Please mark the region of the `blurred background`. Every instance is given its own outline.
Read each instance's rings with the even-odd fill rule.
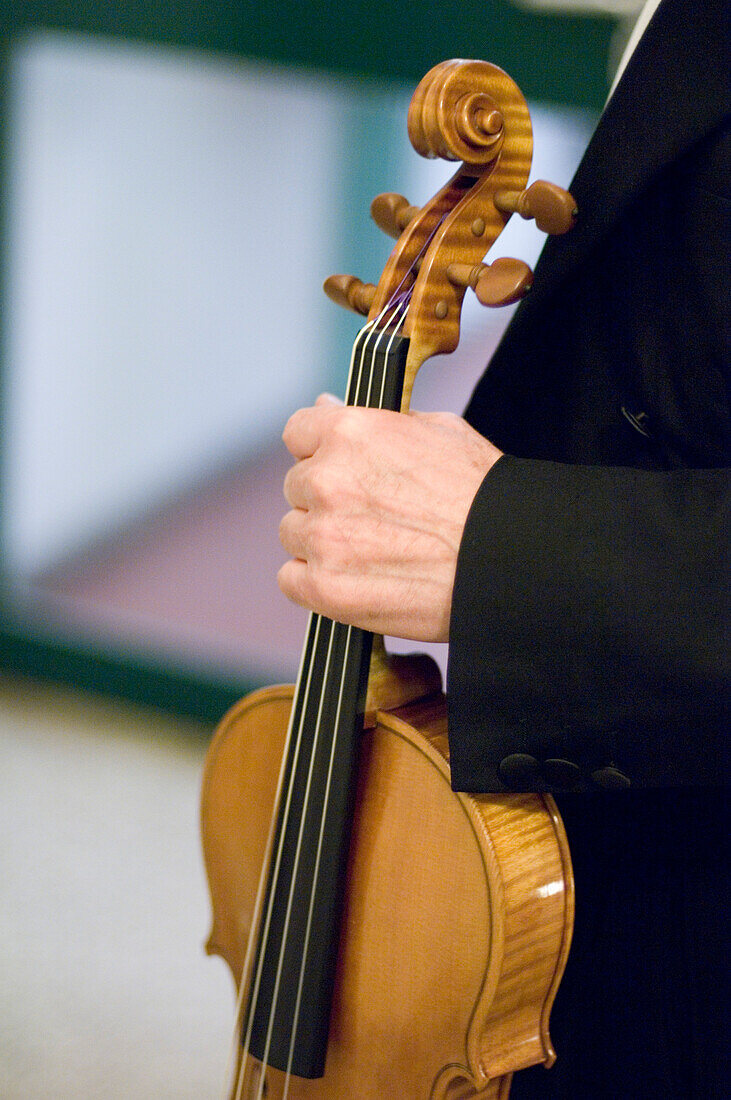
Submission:
[[[305,618],[277,594],[282,477],[289,463],[279,438],[288,414],[326,388],[342,394],[358,318],[340,313],[320,292],[324,277],[340,270],[376,282],[390,246],[368,218],[372,196],[394,189],[423,204],[451,173],[448,164],[421,161],[408,144],[405,115],[413,88],[430,66],[447,57],[484,57],[508,70],[529,98],[534,124],[534,177],[568,185],[600,112],[622,44],[639,3],[582,0],[402,0],[353,0],[339,12],[323,2],[38,2],[0,5],[0,232],[2,236],[0,367],[0,745],[3,757],[0,930],[0,1095],[17,1100],[45,1097],[202,1097],[220,1095],[232,999],[223,964],[202,959],[208,907],[195,830],[201,756],[213,724],[233,700],[257,684],[295,678]],[[416,385],[413,407],[460,411],[509,318],[509,311],[489,312],[468,297],[459,352],[427,363]],[[510,224],[491,254],[536,260],[543,238],[529,223]]]

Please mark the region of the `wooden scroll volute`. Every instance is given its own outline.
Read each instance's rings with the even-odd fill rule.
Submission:
[[[482,61],[449,60],[434,67],[421,81],[412,99],[408,117],[409,137],[421,155],[463,161],[455,175],[409,222],[397,242],[376,289],[368,318],[375,319],[412,270],[418,268],[404,332],[411,339],[404,402],[407,408],[412,382],[421,364],[430,356],[455,350],[459,340],[461,306],[466,287],[450,280],[446,272],[451,264],[478,265],[503,228],[510,214],[496,207],[493,197],[497,191],[522,192],[528,179],[532,153],[532,131],[527,105],[517,85],[500,68]]]

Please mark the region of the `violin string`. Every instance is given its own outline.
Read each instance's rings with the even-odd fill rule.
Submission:
[[[248,1056],[254,1015],[263,968],[263,949],[260,956],[250,1003],[246,1033],[244,1041],[241,1064],[235,1096],[235,1100],[240,1100],[244,1081],[245,1065]],[[294,699],[280,774],[280,788],[278,792],[280,800],[286,771],[295,716]],[[273,891],[270,895],[262,936],[265,944],[267,939],[273,908]],[[306,684],[302,705],[303,713],[309,699],[314,662],[311,662],[308,669]],[[265,861],[260,875],[257,896],[263,897],[270,863]],[[258,932],[259,914],[256,921],[252,920],[247,947],[247,957],[251,952],[254,939]],[[301,745],[303,723],[301,719],[293,757],[293,768],[295,768]],[[314,621],[313,654],[317,646],[322,618],[315,616]],[[272,843],[277,821],[279,807],[276,801],[270,824]],[[281,838],[274,866],[273,875],[275,879],[281,862],[283,845]],[[285,820],[288,815],[292,793],[292,783],[290,785],[284,810]],[[305,657],[308,647],[304,646],[301,665],[305,664]],[[245,987],[242,980],[242,992]]]
[[[286,770],[287,748],[291,741],[295,715],[295,708],[293,703],[288,726],[282,763],[280,767],[274,799],[274,807],[270,820],[261,871],[259,877],[244,960],[237,995],[235,1014],[235,1025],[224,1077],[226,1090],[237,1054],[240,1047],[240,1029],[242,1021],[243,1001],[245,992],[248,987],[249,973],[263,903],[267,877],[266,872],[269,866],[274,839],[276,824]],[[306,655],[314,624],[314,613],[310,612],[306,636],[306,643],[303,647],[295,686],[294,699],[298,697],[302,682]],[[236,1095],[237,1100],[240,1091],[237,1086]]]
[[[299,700],[306,656],[309,649],[310,657],[306,687],[299,713],[299,724],[290,775],[293,777],[300,751],[316,653],[323,616],[311,614],[306,637],[309,642],[314,624],[314,637],[312,647],[303,646],[298,676],[283,754],[265,854],[259,879],[254,911],[248,939],[244,967],[237,997],[237,1017],[227,1069],[228,1074],[240,1041],[239,1029],[244,996],[247,988],[248,976],[247,972],[251,965],[251,957],[258,932],[269,870],[284,781],[287,770],[296,716],[296,702]],[[272,881],[256,976],[250,999],[246,1035],[244,1040],[234,1100],[241,1100],[254,1017],[262,974],[264,957],[271,919],[275,892],[274,887],[279,871],[284,841],[285,827],[288,820],[292,790],[291,785],[284,811],[276,861],[271,877]],[[371,332],[380,319],[380,317],[360,329],[353,346],[349,372],[348,389],[350,387],[360,340],[362,361],[362,350]]]
[[[289,930],[297,876],[304,835],[311,790],[315,758],[321,733],[323,706],[329,679],[332,654],[332,645],[338,624],[329,620],[330,638],[322,681],[321,699],[314,730],[309,766],[295,852],[294,863],[289,885],[289,893],[283,930],[279,948],[279,954],[262,1062],[267,1065],[273,1032],[285,953]],[[388,329],[380,329],[378,337],[373,344],[368,391],[366,399],[366,404],[370,400],[377,350]],[[362,381],[363,369],[368,341],[373,334],[374,328],[363,342],[355,393],[356,400]],[[341,692],[344,685],[351,631],[348,627],[346,655],[342,663],[341,679]],[[263,1079],[257,1096],[257,1100],[263,1095]],[[290,1056],[293,1049],[290,1037]]]
[[[335,718],[320,822],[320,826],[311,886],[308,913],[303,944],[297,991],[282,1100],[287,1100],[291,1076],[291,1070],[299,1020],[306,962],[308,954],[314,911],[314,904],[318,881],[332,779],[345,684],[345,673],[353,627],[348,626],[346,640],[345,655],[343,659]],[[385,389],[386,367],[393,343],[403,326],[405,315],[405,309],[401,308],[402,315],[391,336],[386,350],[378,408],[382,408]],[[373,354],[368,389],[367,403],[369,407],[375,373],[375,356],[377,344]]]

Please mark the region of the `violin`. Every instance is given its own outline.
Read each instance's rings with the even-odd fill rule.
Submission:
[[[309,621],[296,685],[263,688],[242,700],[223,718],[207,754],[202,793],[202,838],[214,917],[207,951],[225,958],[238,991],[231,1061],[231,1100],[455,1100],[507,1098],[513,1072],[533,1064],[554,1062],[547,1021],[569,952],[574,905],[571,863],[564,829],[552,797],[544,794],[461,794],[451,790],[445,701],[438,667],[427,656],[389,656],[380,637],[312,613]],[[373,219],[398,241],[376,286],[345,275],[329,278],[324,289],[335,301],[368,317],[353,346],[346,403],[406,412],[416,372],[427,358],[457,347],[462,301],[469,286],[491,307],[518,300],[531,285],[531,271],[518,259],[482,260],[512,213],[532,218],[547,232],[565,232],[577,216],[571,195],[542,180],[526,189],[532,150],[530,115],[520,90],[502,70],[485,62],[453,60],[436,65],[418,85],[407,116],[410,140],[419,154],[462,162],[454,175],[422,209],[396,194],[381,195],[372,202]]]

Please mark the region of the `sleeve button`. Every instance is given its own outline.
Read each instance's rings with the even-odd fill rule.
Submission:
[[[544,761],[543,771],[546,779],[552,788],[558,788],[569,790],[577,786],[581,779],[581,770],[576,764],[568,760],[557,758],[551,758]]]
[[[591,779],[599,786],[605,789],[614,790],[628,789],[631,785],[631,780],[617,768],[613,766],[606,766],[596,770],[591,773]]]
[[[521,788],[528,790],[535,789],[536,782],[542,780],[542,772],[541,767],[537,759],[531,755],[520,753],[516,753],[506,756],[501,762],[498,769],[501,780],[509,787],[517,790]]]

